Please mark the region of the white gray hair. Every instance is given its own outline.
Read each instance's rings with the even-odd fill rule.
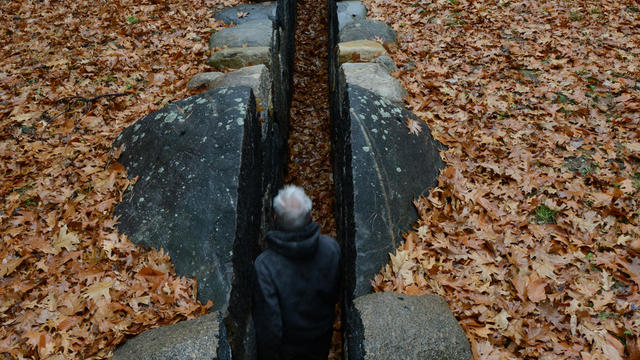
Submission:
[[[277,216],[277,222],[279,227],[284,230],[298,230],[305,226],[310,220],[310,216],[312,208],[312,201],[305,193],[303,189],[294,185],[287,185],[279,191],[273,202],[273,207]]]

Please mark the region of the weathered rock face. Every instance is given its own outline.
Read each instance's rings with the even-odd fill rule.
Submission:
[[[215,312],[197,318],[149,330],[131,339],[115,350],[112,359],[117,360],[162,360],[185,359],[202,360],[206,359],[213,360],[231,360],[229,345],[224,343],[224,336],[220,336],[222,328],[223,332],[225,327],[221,327],[221,317],[220,312]]]
[[[266,109],[270,108],[271,86],[271,77],[269,71],[265,65],[257,65],[253,66],[245,67],[235,71],[224,74],[209,83],[209,89],[213,89],[220,88],[238,86],[247,86],[251,87],[256,98],[256,103],[262,106]]]
[[[346,25],[353,21],[366,18],[367,11],[362,2],[358,1],[341,1],[337,3],[337,8],[338,20],[339,28],[342,29]]]
[[[472,357],[469,341],[450,310],[445,300],[436,295],[411,296],[392,293],[376,293],[363,296],[354,300],[347,326],[347,334],[351,339],[348,347],[349,359],[386,360],[468,360]]]
[[[187,84],[187,88],[192,89],[196,89],[202,86],[206,86],[208,87],[218,78],[224,75],[223,73],[219,72],[208,72],[204,73],[201,73],[194,76]]]
[[[217,20],[220,20],[229,25],[234,24],[241,24],[249,21],[258,20],[274,20],[276,13],[276,2],[264,2],[260,4],[242,4],[224,9],[215,13],[213,17]],[[241,17],[237,16],[241,13]]]
[[[381,56],[374,59],[374,62],[380,65],[389,73],[391,73],[398,70],[398,69],[394,61],[388,56]]]
[[[388,55],[386,49],[378,42],[370,40],[358,40],[356,41],[342,42],[338,44],[338,58],[340,64],[351,61],[355,57],[361,60],[372,60],[380,56],[384,56]]]
[[[403,106],[404,99],[408,96],[407,92],[399,81],[391,76],[382,66],[376,63],[344,63],[340,69],[340,79],[341,83],[345,82],[349,84],[357,85],[387,99],[398,106]]]
[[[213,53],[206,63],[210,66],[218,70],[229,69],[227,68],[238,69],[246,66],[263,64],[270,66],[270,47],[236,47],[219,50]]]
[[[432,138],[425,124],[412,113],[394,105],[388,100],[374,93],[355,85],[341,84],[341,112],[338,120],[334,122],[334,178],[336,182],[336,201],[338,206],[338,236],[344,248],[345,266],[345,289],[347,300],[369,293],[371,289],[370,280],[388,261],[388,253],[392,253],[402,241],[401,233],[407,231],[417,215],[411,200],[421,195],[426,195],[435,182],[443,163],[438,153],[443,147]],[[417,135],[409,134],[405,124],[407,117],[423,124],[423,132]]]
[[[214,310],[225,309],[227,328],[234,337],[242,337],[246,331],[249,312],[251,262],[257,254],[256,240],[260,225],[262,163],[260,141],[260,125],[257,119],[255,100],[249,87],[233,87],[206,91],[200,94],[172,104],[145,117],[124,131],[115,142],[115,147],[124,146],[120,160],[131,177],[140,176],[139,180],[123,197],[123,202],[116,206],[116,214],[120,216],[119,229],[130,237],[134,243],[165,250],[169,253],[179,275],[196,277],[198,281],[198,299],[203,302],[214,300]],[[242,340],[234,339],[237,346],[242,346]]]
[[[220,30],[211,36],[209,45],[211,49],[226,46],[233,48],[246,46],[251,47],[269,47],[272,43],[273,28],[272,21],[267,19],[268,20],[258,20],[248,21],[236,26]]]
[[[379,21],[364,19],[356,20],[345,25],[341,30],[339,34],[339,38],[341,42],[346,42],[360,40],[375,40],[379,39],[386,43],[397,44],[397,33],[385,23]]]

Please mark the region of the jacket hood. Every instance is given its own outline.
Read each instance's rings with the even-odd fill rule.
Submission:
[[[309,257],[315,253],[317,249],[319,236],[320,236],[320,226],[315,222],[311,222],[300,230],[294,231],[283,231],[279,230],[269,231],[266,235],[266,240],[269,246],[269,248],[286,257],[296,259]]]

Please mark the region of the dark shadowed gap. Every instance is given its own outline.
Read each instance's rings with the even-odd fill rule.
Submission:
[[[313,217],[321,227],[324,233],[336,238],[336,223],[334,215],[334,201],[333,168],[331,160],[328,73],[328,25],[326,0],[306,0],[297,2],[297,21],[295,37],[295,60],[293,78],[293,92],[288,149],[289,153],[288,169],[285,181],[302,186],[313,201]],[[334,334],[330,359],[342,359],[340,324],[338,314],[334,329]]]

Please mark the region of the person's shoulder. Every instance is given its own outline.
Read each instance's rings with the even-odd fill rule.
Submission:
[[[321,243],[322,244],[332,252],[338,254],[340,254],[340,247],[336,240],[333,238],[327,235],[322,234],[319,239]]]
[[[267,266],[267,265],[270,261],[270,260],[274,255],[275,254],[272,250],[268,249],[264,251],[256,258],[254,262],[254,266],[257,268],[261,268]]]

